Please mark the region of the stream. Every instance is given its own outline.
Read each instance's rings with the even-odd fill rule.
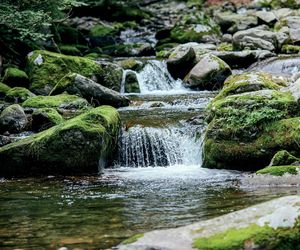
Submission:
[[[180,81],[176,81],[169,75],[163,62],[150,60],[141,72],[137,73],[141,91],[141,94],[125,94],[133,101],[131,106],[119,109],[123,125],[115,160],[109,168],[101,169],[99,176],[69,177],[55,177],[16,179],[0,179],[0,249],[7,249],[105,249],[113,247],[132,235],[155,229],[181,226],[244,208],[257,203],[285,195],[299,194],[298,186],[291,182],[283,186],[276,184],[271,177],[256,179],[249,174],[236,171],[218,170],[202,168],[202,146],[206,125],[204,119],[204,109],[217,92],[198,92],[185,89]]]

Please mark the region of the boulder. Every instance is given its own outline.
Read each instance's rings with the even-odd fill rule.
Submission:
[[[10,102],[17,103],[21,103],[25,101],[29,98],[35,96],[35,94],[34,94],[27,89],[23,87],[14,87],[7,92],[5,97],[5,101]]]
[[[277,20],[277,18],[275,14],[271,11],[257,11],[256,13],[255,11],[255,16],[257,16],[260,22],[261,21],[263,23],[267,24],[271,24],[276,22]]]
[[[171,53],[169,57],[166,62],[168,70],[174,79],[181,78],[182,80],[193,67],[195,64],[196,54],[190,43],[190,44],[186,44],[177,46]]]
[[[107,88],[98,83],[94,82],[94,81],[83,76],[75,73],[70,73],[62,80],[55,86],[51,92],[51,94],[60,94],[66,92],[72,95],[76,95],[84,98],[97,106],[102,105],[110,105],[115,107],[119,107],[128,106],[131,101],[126,97],[113,90]]]
[[[3,76],[2,82],[10,86],[11,87],[28,87],[29,83],[29,79],[27,74],[23,71],[17,68],[7,68],[5,71],[4,78]]]
[[[49,96],[35,96],[28,99],[21,105],[26,108],[31,108],[35,109],[40,108],[51,108],[60,109],[73,110],[77,110],[86,109],[91,107],[88,102],[84,99],[74,95],[64,94],[59,94],[61,95]]]
[[[120,85],[122,77],[122,68],[118,65],[111,63],[107,63],[103,62],[99,63],[84,57],[69,56],[42,50],[38,50],[31,52],[28,56],[27,69],[31,81],[30,90],[34,93],[40,95],[48,95],[56,84],[61,80],[69,73],[77,73],[94,80],[109,88],[120,88]]]
[[[98,173],[99,169],[105,166],[107,161],[111,156],[116,146],[120,128],[120,119],[117,110],[109,106],[102,106],[90,110],[85,113],[44,131],[0,148],[0,160],[2,163],[0,166],[0,176],[22,176],[45,175],[54,175],[93,174]]]
[[[32,130],[36,132],[39,132],[50,128],[63,122],[63,118],[62,117],[55,109],[51,108],[42,108],[35,110],[32,114]]]
[[[151,44],[147,43],[134,43],[132,44],[122,44],[110,45],[103,47],[102,46],[103,53],[111,56],[118,57],[136,57],[147,56],[151,56],[155,55],[155,51]]]
[[[113,249],[120,250],[127,250],[170,249],[174,250],[217,249],[222,250],[249,249],[298,249],[300,235],[299,231],[300,205],[300,196],[297,195],[293,196],[287,196],[256,205],[215,218],[185,226],[170,229],[156,230],[142,234],[135,235]]]
[[[2,99],[6,96],[7,92],[12,88],[7,85],[1,82],[0,83],[0,99]]]
[[[277,45],[277,40],[276,33],[268,30],[266,27],[262,26],[245,30],[237,32],[233,35],[233,43],[234,47],[238,50],[249,49],[256,49],[258,48],[266,50],[273,51],[276,49]]]
[[[215,15],[215,19],[216,21],[220,26],[223,33],[227,32],[229,33],[233,33],[242,30],[244,30],[257,26],[258,22],[258,20],[256,16],[244,14],[238,14],[230,12],[226,11],[228,12],[220,12]]]
[[[281,150],[276,153],[271,160],[269,166],[275,166],[292,165],[300,165],[300,159],[291,154],[287,151],[285,150]]]
[[[20,105],[16,104],[9,106],[3,110],[0,116],[0,131],[3,132],[7,131],[11,133],[18,133],[24,130],[28,124],[28,120],[26,114],[25,114],[23,109]]]
[[[204,150],[204,167],[215,168],[222,168],[244,170],[256,170],[268,165],[271,159],[276,152],[281,149],[285,149],[293,153],[297,151],[297,142],[300,135],[299,122],[299,105],[297,100],[291,90],[282,91],[281,86],[275,83],[270,76],[261,73],[257,74],[246,74],[236,75],[228,79],[222,90],[208,106],[209,118],[208,116],[209,125],[205,135]]]
[[[214,55],[208,54],[201,59],[192,69],[186,77],[184,83],[187,87],[203,89],[209,90],[221,88],[226,78],[231,74],[231,70],[229,66],[225,62]]]
[[[263,60],[267,58],[273,57],[277,54],[271,52],[267,50],[245,50],[241,51],[216,51],[210,52],[214,55],[218,57],[224,61],[232,68],[246,68],[248,67],[255,62]]]

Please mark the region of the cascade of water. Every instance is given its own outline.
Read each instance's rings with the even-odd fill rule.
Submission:
[[[152,60],[150,60],[145,66],[141,72],[137,73],[137,76],[140,88],[142,94],[149,93],[165,91],[169,91],[171,90],[173,91],[184,90],[184,87],[182,85],[182,81],[180,80],[174,80],[170,74],[169,73],[167,69],[166,63],[162,61]]]
[[[135,126],[123,132],[120,141],[119,149],[118,166],[129,167],[146,167],[150,166],[154,167],[161,166],[169,166],[182,164],[183,165],[201,165],[201,148],[202,142],[201,135],[203,132],[204,128],[196,129],[189,126],[185,126],[181,128],[177,128],[173,127],[169,128],[159,128]]]

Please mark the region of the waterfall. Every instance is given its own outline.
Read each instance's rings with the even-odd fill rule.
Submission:
[[[203,134],[204,128],[200,129],[200,131],[190,126],[185,126],[181,128],[171,127],[164,128],[144,127],[138,125],[128,129],[127,131],[123,130],[120,140],[118,162],[116,165],[126,167],[151,167],[179,165],[201,165],[201,155],[202,137],[197,135],[198,133]]]
[[[173,90],[172,91],[184,90],[184,87],[182,85],[182,81],[180,80],[174,80],[170,74],[169,73],[167,69],[166,63],[162,61],[153,60],[149,60],[141,72],[137,73],[137,76],[140,88],[142,94],[149,93],[167,91]]]

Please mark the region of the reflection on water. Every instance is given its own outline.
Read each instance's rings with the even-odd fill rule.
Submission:
[[[96,177],[72,177],[61,179],[54,178],[11,180],[1,180],[0,185],[0,249],[20,248],[33,249],[53,249],[65,246],[71,249],[76,247],[88,249],[104,249],[117,244],[126,238],[137,233],[159,228],[174,227],[188,224],[196,221],[205,219],[246,207],[253,204],[279,196],[297,193],[297,187],[256,187],[247,186],[239,187],[243,176],[240,172],[203,169],[198,166],[175,166],[164,168],[123,168],[106,170],[102,176]]]

